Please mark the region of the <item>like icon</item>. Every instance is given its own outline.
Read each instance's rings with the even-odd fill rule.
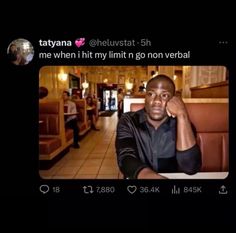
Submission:
[[[130,194],[134,194],[137,190],[137,186],[133,185],[129,185],[128,187],[127,185],[127,190]]]

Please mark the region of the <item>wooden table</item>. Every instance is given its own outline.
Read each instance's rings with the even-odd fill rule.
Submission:
[[[228,176],[229,172],[199,172],[193,175],[189,175],[184,173],[159,173],[159,174],[168,178],[169,179],[224,179]]]

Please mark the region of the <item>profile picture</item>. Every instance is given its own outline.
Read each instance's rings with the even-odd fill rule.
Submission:
[[[9,61],[14,64],[17,65],[26,65],[32,61],[34,54],[34,50],[32,45],[29,41],[25,39],[20,38],[15,40],[10,43],[7,49],[7,53]]]

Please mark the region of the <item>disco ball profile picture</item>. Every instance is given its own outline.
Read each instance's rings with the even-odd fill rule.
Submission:
[[[32,45],[28,40],[21,38],[15,40],[10,43],[7,49],[7,55],[9,60],[12,64],[22,66],[20,65],[25,65],[29,64],[32,60],[34,56],[34,49]]]

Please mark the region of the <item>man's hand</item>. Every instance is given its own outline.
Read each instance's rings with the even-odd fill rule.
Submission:
[[[140,179],[168,179],[165,177],[160,175],[149,168],[143,168],[138,174],[137,178]]]
[[[187,115],[186,109],[184,103],[181,98],[174,96],[167,102],[166,109],[166,111],[168,115],[168,116],[173,117],[178,117],[183,115]]]

